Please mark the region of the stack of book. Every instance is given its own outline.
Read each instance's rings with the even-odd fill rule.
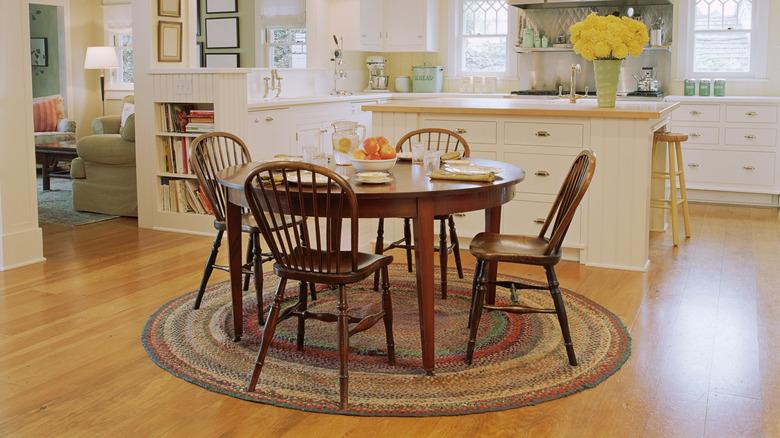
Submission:
[[[189,112],[188,118],[188,122],[186,126],[186,132],[191,133],[205,133],[214,131],[214,110],[202,110],[194,109]]]
[[[159,187],[162,204],[162,210],[172,212],[184,213],[213,214],[213,209],[211,204],[197,181],[180,179],[175,179],[163,177]]]

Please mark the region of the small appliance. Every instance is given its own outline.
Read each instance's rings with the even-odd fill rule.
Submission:
[[[389,80],[389,76],[385,75],[385,69],[387,61],[383,56],[369,56],[366,61],[366,63],[369,73],[369,82],[366,91],[371,92],[384,92],[388,91]]]

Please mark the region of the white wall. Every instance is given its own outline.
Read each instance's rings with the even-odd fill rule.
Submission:
[[[0,51],[4,59],[0,64],[0,131],[3,136],[0,149],[0,271],[44,260],[42,246],[42,233],[38,223],[32,112],[32,84],[30,72],[29,31],[28,8],[27,1],[4,2],[3,12],[0,16]]]

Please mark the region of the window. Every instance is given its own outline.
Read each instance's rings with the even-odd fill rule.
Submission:
[[[515,8],[509,6],[505,0],[451,0],[451,10],[456,11],[457,15],[450,21],[457,24],[457,32],[454,36],[457,42],[451,56],[450,64],[455,64],[457,70],[453,72],[456,76],[467,75],[514,76],[516,68],[511,45],[514,39],[509,36],[517,33],[517,17]]]
[[[767,10],[762,8],[767,4],[765,0],[688,0],[687,20],[680,20],[685,27],[680,30],[686,45],[681,52],[686,54],[684,61],[686,77],[763,78],[766,72],[766,51],[767,43],[766,20]]]
[[[113,36],[113,45],[116,49],[119,66],[117,69],[112,69],[110,75],[110,89],[132,89],[134,84],[133,38],[131,33],[115,33]]]
[[[299,27],[273,27],[268,29],[268,40],[270,68],[306,68],[307,49],[306,38],[306,29]]]

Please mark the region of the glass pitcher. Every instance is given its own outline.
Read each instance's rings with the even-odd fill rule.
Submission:
[[[366,135],[366,127],[356,122],[348,121],[339,121],[333,123],[332,143],[333,147],[335,164],[345,166],[351,165],[350,156],[355,149],[359,148]],[[362,134],[358,132],[362,130]]]

